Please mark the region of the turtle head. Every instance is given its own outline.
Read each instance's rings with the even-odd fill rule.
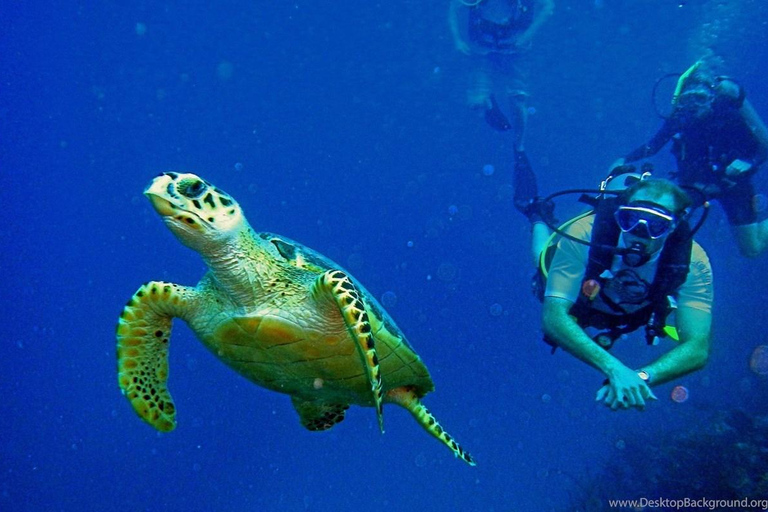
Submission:
[[[229,195],[198,176],[188,173],[166,172],[154,178],[144,192],[154,208],[174,234],[186,245],[196,251],[205,252],[207,247],[219,246],[235,236],[247,224],[239,204]]]

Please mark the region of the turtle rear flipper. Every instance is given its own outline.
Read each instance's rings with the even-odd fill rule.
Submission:
[[[339,404],[320,401],[309,401],[293,396],[291,396],[292,402],[300,417],[301,424],[310,431],[323,431],[331,428],[342,421],[345,417],[346,410],[349,408],[349,404]]]
[[[380,367],[368,315],[364,303],[358,290],[347,274],[340,270],[328,270],[314,281],[311,291],[312,296],[317,300],[324,298],[333,300],[339,309],[344,322],[350,335],[355,342],[362,359],[371,388],[379,425],[381,432],[384,433],[382,411],[383,389]]]
[[[386,401],[392,403],[402,406],[410,412],[424,429],[443,443],[457,456],[472,466],[476,465],[472,456],[461,447],[462,446],[446,432],[428,410],[422,403],[414,391],[408,387],[402,387],[389,390],[386,395]]]
[[[190,298],[196,293],[194,289],[164,282],[150,282],[141,286],[124,308],[119,320],[117,328],[118,381],[123,394],[128,398],[135,411],[146,421],[158,430],[168,432],[174,429],[176,425],[175,415],[176,409],[172,398],[166,387],[168,375],[168,349],[173,317],[182,316],[180,313],[189,305]]]

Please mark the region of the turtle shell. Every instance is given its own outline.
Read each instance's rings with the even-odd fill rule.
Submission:
[[[258,237],[273,243],[289,268],[276,268],[276,281],[288,292],[265,297],[263,302],[245,311],[219,314],[204,332],[203,341],[227,364],[254,383],[273,390],[308,400],[316,400],[372,406],[373,400],[364,362],[337,305],[312,295],[311,287],[317,277],[330,269],[343,269],[328,258],[290,239],[269,233],[257,233]],[[365,305],[377,351],[384,391],[401,387],[411,387],[420,398],[434,389],[428,370],[389,315],[368,291],[345,270],[353,281]]]

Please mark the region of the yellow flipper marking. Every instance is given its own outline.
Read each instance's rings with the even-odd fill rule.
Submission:
[[[379,363],[368,315],[363,302],[357,289],[351,280],[342,270],[328,270],[314,282],[312,293],[316,297],[321,291],[328,292],[339,308],[350,335],[356,343],[359,352],[363,360],[373,395],[379,426],[382,433],[384,432],[382,408],[383,394],[383,386]]]
[[[176,408],[166,385],[168,377],[168,349],[171,332],[172,319],[179,308],[185,306],[189,295],[194,290],[177,285],[161,282],[150,282],[141,286],[125,307],[120,317],[117,328],[118,383],[123,393],[129,400],[135,411],[146,421],[159,431],[168,432],[176,427]]]
[[[411,412],[421,426],[444,444],[457,456],[472,466],[477,465],[471,455],[462,448],[441,426],[430,412],[421,402],[418,397],[412,389],[408,387],[402,387],[389,390],[386,395],[387,402],[391,402],[399,405]]]

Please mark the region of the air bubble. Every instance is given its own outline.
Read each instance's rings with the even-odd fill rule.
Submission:
[[[750,370],[754,373],[761,376],[768,376],[768,345],[758,345],[753,351],[749,363]]]
[[[363,266],[363,258],[361,254],[357,253],[353,253],[348,256],[347,261],[347,267],[352,270],[359,269]]]
[[[389,308],[394,307],[396,304],[398,299],[396,294],[392,291],[387,291],[382,294],[381,298],[381,302],[384,307]]]
[[[456,277],[458,273],[458,269],[452,263],[445,262],[440,264],[437,270],[437,274],[438,278],[442,281],[447,282],[453,281]]]
[[[670,396],[673,401],[677,403],[682,403],[688,400],[689,396],[689,392],[687,388],[681,385],[678,385],[673,388],[671,392]]]
[[[233,75],[234,71],[234,66],[231,62],[227,61],[221,61],[218,65],[216,71],[218,78],[222,81],[227,81],[231,79]]]

